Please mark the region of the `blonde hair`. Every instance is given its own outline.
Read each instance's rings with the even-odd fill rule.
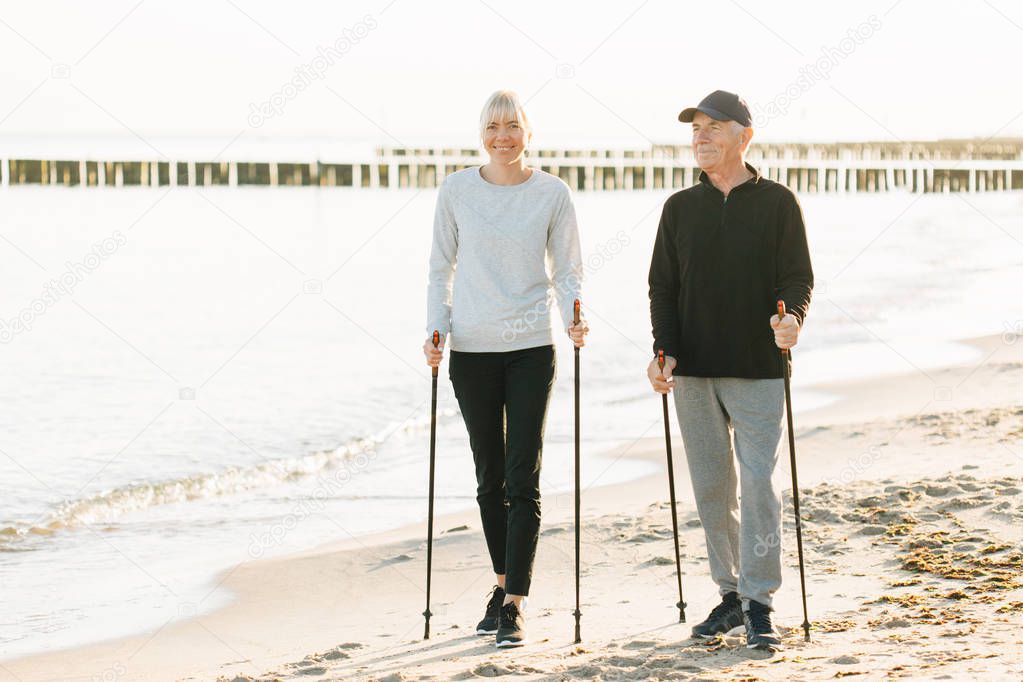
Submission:
[[[489,97],[482,110],[480,117],[480,140],[484,138],[487,126],[492,122],[505,122],[509,120],[514,120],[518,122],[528,137],[532,135],[532,129],[517,93],[510,90],[498,90]]]

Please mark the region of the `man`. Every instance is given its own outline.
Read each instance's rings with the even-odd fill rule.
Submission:
[[[696,106],[681,111],[679,121],[692,124],[692,146],[701,172],[698,184],[670,196],[663,208],[649,272],[649,293],[655,352],[663,348],[666,358],[663,372],[653,359],[647,373],[655,392],[673,391],[697,508],[705,534],[711,575],[723,599],[693,631],[694,636],[709,637],[745,625],[748,648],[775,649],[781,644],[771,622],[772,597],[781,584],[781,500],[772,478],[782,442],[784,410],[784,371],[789,371],[778,350],[795,347],[809,305],[813,279],[801,209],[791,190],[762,176],[743,159],[753,135],[750,112],[744,101],[733,93],[714,91]],[[776,300],[785,301],[787,314],[778,320]],[[737,501],[737,481],[742,493]]]

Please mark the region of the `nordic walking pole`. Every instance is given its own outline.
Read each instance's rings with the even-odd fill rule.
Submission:
[[[581,530],[580,515],[581,494],[580,489],[580,347],[574,346],[574,371],[575,431],[574,437],[575,445],[575,570],[576,606],[574,613],[575,619],[575,643],[581,643],[580,620],[581,616],[580,605],[580,534]],[[576,298],[574,305],[573,325],[578,325],[581,319],[580,310],[580,301]]]
[[[671,511],[674,540],[676,571],[679,595],[677,606],[679,610],[679,623],[686,623],[685,614],[686,604],[683,597],[681,575],[680,551],[673,468],[673,464],[667,394],[662,394],[663,417],[664,422]],[[664,350],[658,350],[658,366],[662,371],[665,365]]]
[[[428,640],[430,636],[430,603],[432,560],[433,523],[434,505],[435,457],[436,433],[437,396],[438,384],[438,367],[434,366],[432,370],[432,391],[429,476],[428,529],[427,564],[426,599],[426,608],[423,613],[425,620],[424,639]],[[439,333],[436,329],[433,333],[433,345],[435,349],[439,347],[440,337]]]
[[[793,498],[802,599],[804,618],[802,625],[806,642],[810,642],[810,624],[808,618],[803,551],[801,528],[801,519],[799,503],[799,494],[791,402],[791,392],[788,357],[787,349],[781,349],[782,367],[784,379],[785,398],[792,484]],[[779,322],[783,319],[786,313],[784,301],[778,300],[777,305]]]

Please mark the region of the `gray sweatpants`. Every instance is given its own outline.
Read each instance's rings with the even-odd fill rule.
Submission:
[[[728,592],[738,592],[745,609],[750,599],[771,607],[773,594],[781,585],[781,496],[772,479],[781,444],[784,415],[784,379],[711,378],[675,376],[674,398],[698,512],[705,535],[711,574],[722,596]],[[736,499],[738,481],[741,498]],[[738,460],[738,480],[735,464]]]

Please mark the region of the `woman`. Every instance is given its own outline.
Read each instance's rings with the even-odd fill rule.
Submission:
[[[582,268],[576,219],[568,186],[558,178],[525,164],[525,151],[533,133],[516,93],[498,90],[488,99],[480,118],[480,135],[489,163],[450,174],[440,188],[435,216],[428,293],[428,338],[423,347],[428,366],[440,365],[446,338],[450,334],[451,358],[449,374],[469,436],[474,460],[482,525],[497,581],[476,633],[496,635],[497,647],[524,645],[523,599],[528,595],[540,524],[540,467],[545,418],[556,367],[550,316],[552,285],[561,315],[561,324],[577,347],[583,346],[588,329],[585,320],[573,325],[573,303],[579,296]],[[440,331],[441,345],[435,349],[432,340],[433,330]]]

